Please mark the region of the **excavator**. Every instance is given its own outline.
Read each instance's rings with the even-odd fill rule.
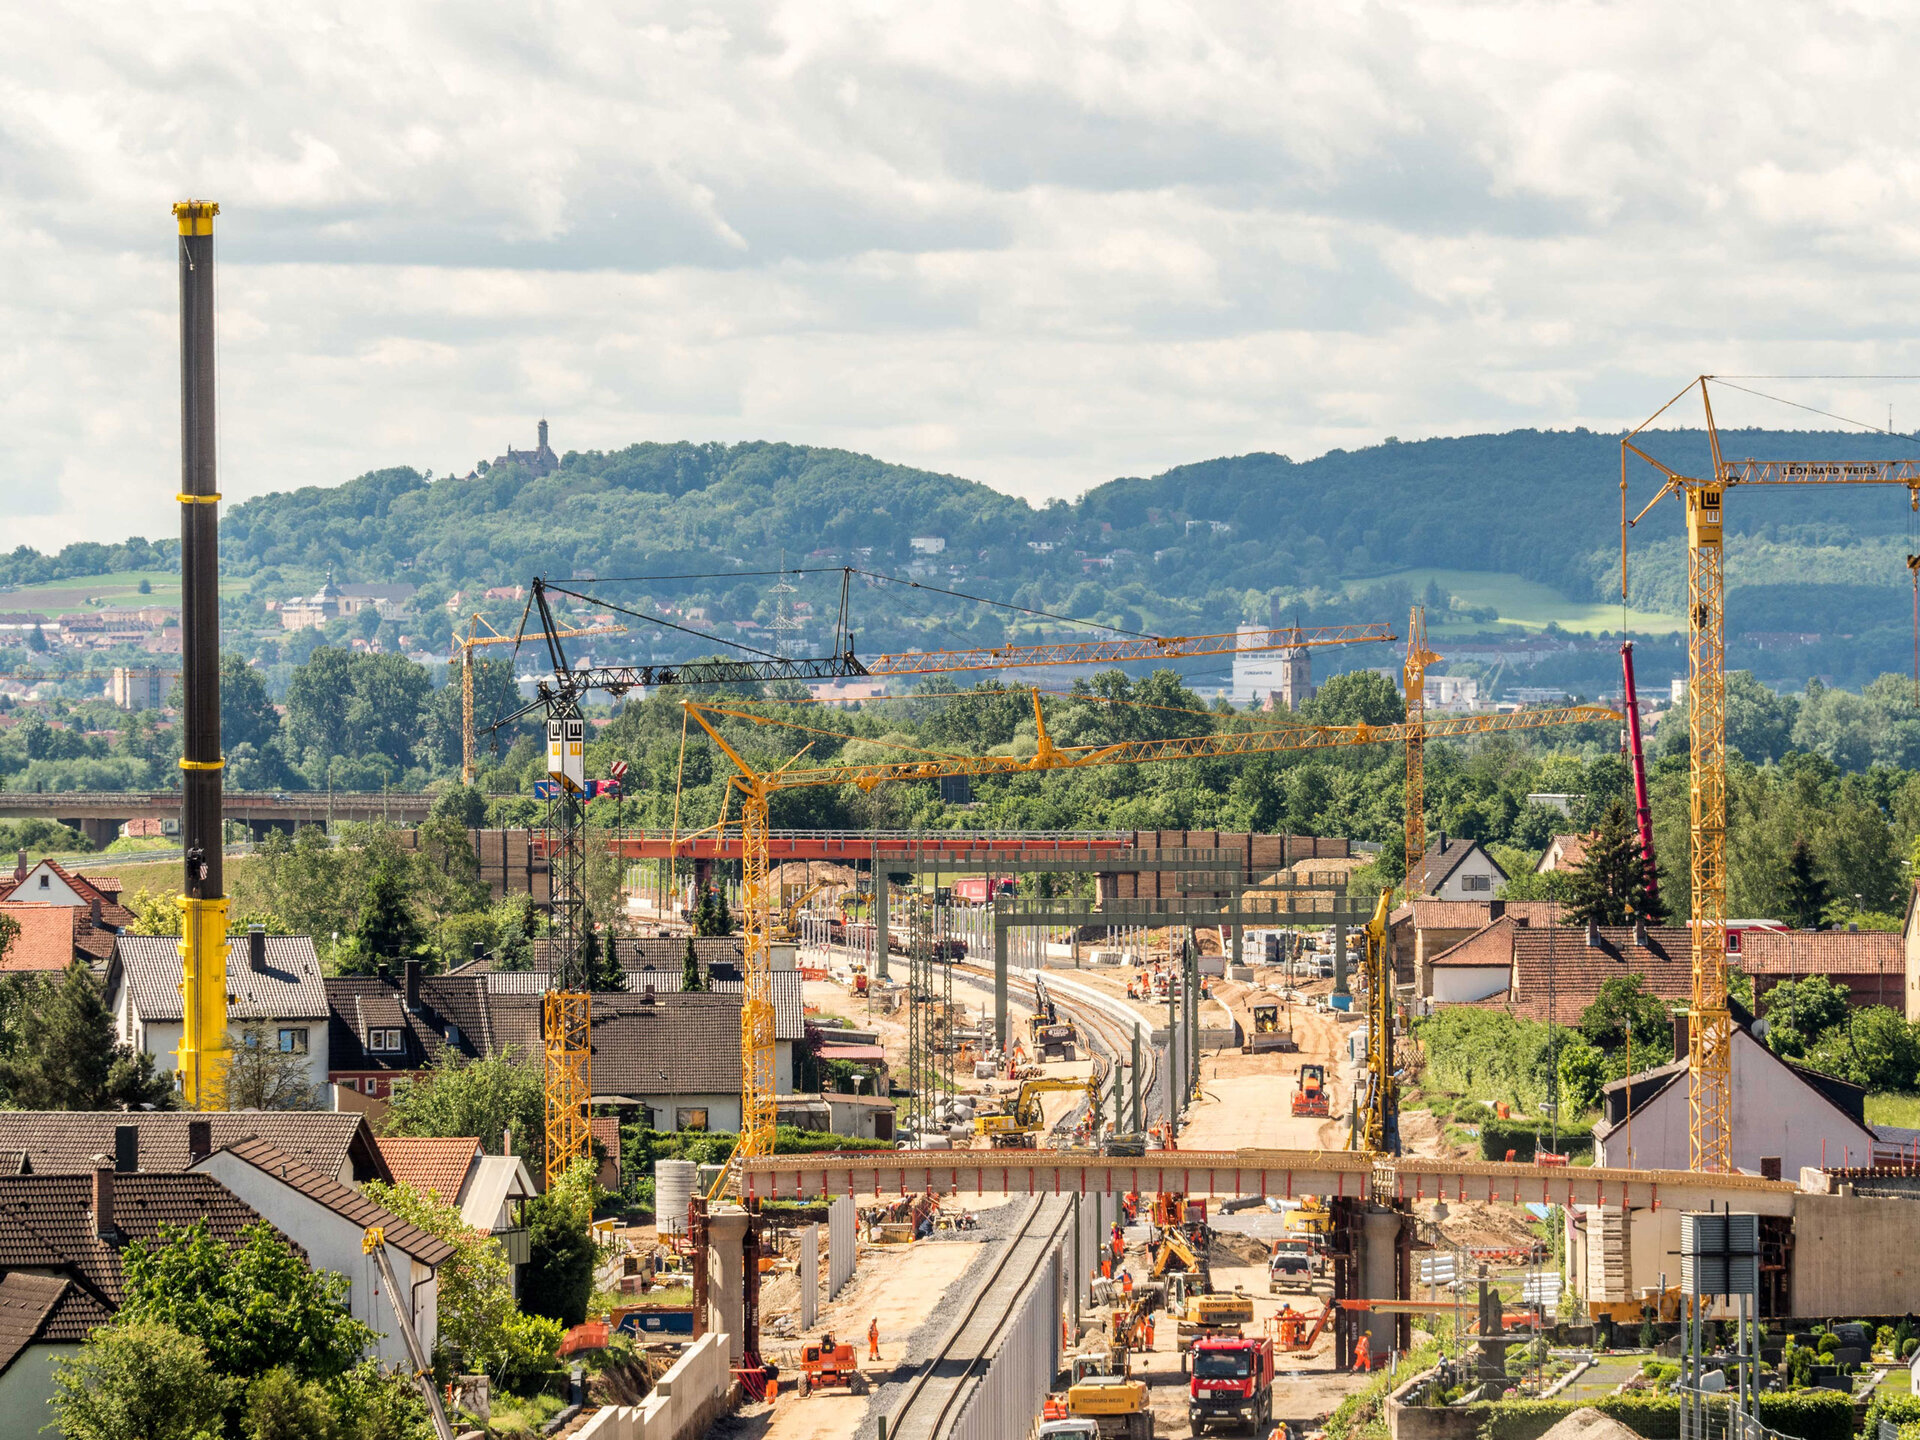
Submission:
[[[1061,1021],[1054,1001],[1041,978],[1036,974],[1033,979],[1036,996],[1035,1010],[1029,1021],[1030,1037],[1035,1057],[1040,1060],[1062,1060],[1070,1062],[1076,1059],[1076,1033],[1072,1023]]]
[[[1090,1077],[1085,1079],[1045,1078],[1023,1080],[1015,1101],[1006,1113],[980,1116],[975,1118],[975,1135],[988,1139],[992,1148],[1035,1148],[1038,1136],[1047,1129],[1039,1096],[1046,1093],[1077,1092],[1084,1094],[1097,1129],[1099,1108],[1099,1078]]]
[[[1042,1412],[1042,1422],[1091,1419],[1099,1437],[1122,1437],[1126,1440],[1153,1440],[1154,1421],[1146,1382],[1132,1377],[1129,1346],[1115,1342],[1068,1357],[1070,1382],[1065,1394],[1049,1395]],[[1043,1426],[1041,1435],[1085,1435],[1085,1429],[1063,1428],[1049,1433]]]

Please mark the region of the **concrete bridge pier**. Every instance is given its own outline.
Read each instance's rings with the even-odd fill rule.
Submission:
[[[740,1364],[745,1340],[746,1271],[749,1216],[744,1210],[728,1208],[712,1211],[707,1217],[708,1269],[707,1296],[709,1313],[706,1319],[707,1333],[717,1331],[729,1337],[730,1365]]]
[[[103,850],[119,837],[120,829],[127,822],[125,817],[117,818],[86,816],[59,821],[80,831],[95,851]]]
[[[1414,1217],[1401,1207],[1353,1198],[1333,1200],[1333,1230],[1328,1248],[1333,1262],[1333,1299],[1405,1299],[1411,1297],[1411,1252],[1414,1235]],[[1342,1310],[1335,1318],[1335,1364],[1345,1370],[1354,1364],[1359,1336],[1367,1335],[1371,1363],[1378,1368],[1392,1352],[1410,1347],[1412,1322],[1409,1316]]]

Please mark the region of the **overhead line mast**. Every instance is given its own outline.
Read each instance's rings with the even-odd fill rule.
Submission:
[[[1920,510],[1920,460],[1850,461],[1726,460],[1707,388],[1714,377],[1702,375],[1621,441],[1621,597],[1627,599],[1626,532],[1668,495],[1679,495],[1685,507],[1688,558],[1690,835],[1692,989],[1689,1040],[1690,1169],[1725,1172],[1732,1170],[1732,1027],[1727,991],[1724,501],[1727,489],[1744,485],[1882,485],[1907,487],[1912,510]],[[1706,478],[1685,475],[1653,457],[1636,440],[1651,424],[1697,386],[1702,403],[1712,471]],[[1636,457],[1662,476],[1662,488],[1635,517],[1627,518],[1628,457]]]

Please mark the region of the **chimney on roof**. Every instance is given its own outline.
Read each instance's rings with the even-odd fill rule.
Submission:
[[[654,984],[648,982],[641,993],[641,1004],[651,1006],[657,1003],[657,992]]]
[[[1688,1059],[1690,1050],[1690,1011],[1680,1010],[1673,1014],[1674,1060],[1679,1061]]]
[[[1586,924],[1585,943],[1588,948],[1599,948],[1600,943],[1599,928],[1596,922],[1590,919]]]
[[[472,960],[481,961],[486,958],[486,947],[483,941],[475,940],[472,945]]]
[[[512,1142],[512,1132],[510,1127],[503,1127],[502,1146],[502,1154],[508,1156],[513,1155]]]
[[[139,1127],[134,1124],[120,1124],[115,1127],[114,1170],[120,1173],[137,1173],[139,1169]]]
[[[1505,916],[1506,904],[1504,900],[1496,899],[1489,902],[1489,909],[1488,916],[1489,920],[1496,920]]]
[[[95,1235],[102,1239],[109,1239],[117,1234],[113,1206],[114,1172],[111,1168],[100,1166],[93,1171],[92,1205]]]
[[[248,928],[248,962],[250,970],[257,974],[263,972],[266,967],[265,926],[260,924],[251,924]]]
[[[420,1008],[420,964],[417,959],[409,958],[403,963],[403,978],[406,1008],[410,1013],[417,1012]]]
[[[14,872],[14,879],[16,884],[23,881],[28,871],[27,856],[27,850],[22,848],[17,851],[16,868]]]
[[[1436,853],[1443,855],[1446,849],[1448,841],[1446,833],[1443,828],[1437,831],[1437,846]]]
[[[96,894],[90,899],[88,908],[91,925],[96,929],[103,928],[102,904],[100,896]]]
[[[212,1148],[211,1120],[195,1119],[187,1122],[189,1163],[197,1162],[211,1154]]]
[[[1646,918],[1643,914],[1635,917],[1633,932],[1634,943],[1641,948],[1649,947],[1650,940]]]

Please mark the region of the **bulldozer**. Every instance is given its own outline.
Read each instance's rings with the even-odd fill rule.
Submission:
[[[1064,1394],[1048,1397],[1042,1414],[1045,1421],[1092,1420],[1101,1437],[1122,1437],[1126,1440],[1153,1440],[1154,1424],[1146,1383],[1131,1376],[1130,1352],[1121,1346],[1103,1347],[1070,1356],[1070,1386]]]
[[[836,1342],[830,1331],[817,1342],[806,1342],[801,1346],[799,1390],[802,1397],[821,1387],[844,1386],[852,1395],[866,1395],[870,1384],[859,1370],[854,1345]]]
[[[977,1116],[974,1123],[976,1137],[985,1137],[993,1148],[1034,1148],[1038,1137],[1045,1129],[1045,1120],[1039,1097],[1045,1093],[1083,1091],[1097,1125],[1099,1088],[1099,1079],[1040,1078],[1024,1080],[1015,1100],[1007,1113]]]
[[[1297,1089],[1292,1101],[1292,1115],[1325,1118],[1330,1117],[1330,1101],[1326,1086],[1324,1065],[1317,1063],[1302,1064],[1298,1074]]]
[[[1252,1031],[1242,1052],[1249,1054],[1278,1053],[1295,1053],[1300,1048],[1289,1027],[1283,1032],[1281,1028],[1281,1007],[1276,1003],[1263,1003],[1252,1006]]]

